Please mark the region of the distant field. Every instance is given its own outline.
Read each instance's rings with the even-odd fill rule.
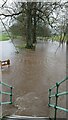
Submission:
[[[54,41],[58,41],[59,43],[60,37],[59,35],[54,35],[56,36],[44,37],[37,37],[37,40],[48,40],[49,39]],[[0,34],[0,41],[5,41],[10,39],[8,35],[6,34]],[[15,36],[11,38],[16,39],[25,39],[25,36],[24,38],[21,36]],[[65,38],[65,42],[67,40],[68,36],[68,34]]]
[[[9,36],[6,34],[0,34],[0,41],[4,41],[9,40]]]

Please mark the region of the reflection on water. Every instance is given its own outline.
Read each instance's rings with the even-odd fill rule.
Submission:
[[[38,41],[35,51],[23,49],[19,51],[21,52],[18,54],[15,53],[15,49],[11,41],[7,41],[2,43],[2,58],[0,58],[0,59],[4,60],[5,59],[10,59],[11,63],[11,65],[9,68],[5,67],[2,69],[3,81],[13,86],[14,86],[13,93],[14,93],[13,96],[14,106],[10,107],[6,106],[3,106],[4,111],[8,111],[5,113],[10,114],[15,114],[24,115],[41,116],[49,116],[48,101],[48,91],[49,87],[50,87],[58,81],[62,80],[66,75],[66,46],[65,44],[59,48],[56,54],[55,53],[56,50],[59,44],[58,42],[42,42]],[[66,88],[64,84],[64,87],[60,88],[62,89]],[[63,104],[65,105],[65,100]],[[16,43],[17,45],[17,42]],[[20,45],[20,42],[19,43]]]

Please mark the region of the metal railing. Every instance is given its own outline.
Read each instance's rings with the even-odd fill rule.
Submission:
[[[13,87],[8,85],[8,84],[5,83],[0,81],[0,84],[7,87],[8,88],[10,88],[10,92],[6,92],[0,91],[0,94],[9,95],[10,97],[10,101],[6,102],[8,101],[2,102],[0,102],[0,105],[8,104],[12,104],[12,91]]]
[[[64,82],[68,80],[68,77],[65,78],[65,79],[59,82],[58,82],[53,86],[49,89],[49,101],[48,106],[54,108],[55,111],[54,116],[54,120],[58,119],[57,118],[57,110],[61,110],[65,112],[68,112],[68,109],[58,106],[58,97],[60,96],[67,95],[68,93],[68,91],[63,92],[59,92],[59,86]],[[51,100],[54,96],[55,100],[55,104],[53,104],[52,105]],[[55,87],[56,89],[56,93],[54,94],[52,94],[52,91]]]

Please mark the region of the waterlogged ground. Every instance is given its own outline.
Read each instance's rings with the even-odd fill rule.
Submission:
[[[6,83],[13,86],[14,87],[13,92],[13,105],[4,105],[2,106],[3,110],[2,110],[4,115],[7,114],[7,115],[11,114],[22,115],[41,116],[49,116],[50,110],[49,112],[48,103],[48,89],[54,84],[58,81],[59,81],[65,78],[66,74],[66,47],[65,43],[58,48],[58,51],[57,48],[59,45],[59,43],[57,42],[50,42],[52,41],[46,42],[42,41],[38,41],[35,51],[24,49],[20,50],[18,55],[15,51],[16,51],[11,41],[4,41],[6,42],[2,42],[2,58],[0,58],[0,59],[4,60],[6,59],[10,59],[11,63],[10,67],[3,67],[2,72],[2,81]],[[60,97],[59,100],[58,105],[60,102],[60,106],[66,107],[66,100],[63,95],[63,97]],[[60,91],[62,91],[66,89],[66,84],[63,84],[61,88],[60,86]],[[59,111],[58,110],[59,116],[60,117],[65,117],[65,115],[63,112]],[[4,101],[9,100],[9,97],[7,96],[3,96],[2,99]],[[15,43],[16,45],[21,44],[22,44],[22,42],[16,41]],[[54,113],[51,109],[51,115],[53,116]],[[4,86],[3,89],[5,91],[7,90]],[[53,101],[54,103],[54,98]],[[55,51],[57,50],[57,52]]]

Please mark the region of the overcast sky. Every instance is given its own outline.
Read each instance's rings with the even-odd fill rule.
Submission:
[[[68,0],[7,0],[7,4],[10,5],[11,3],[16,1],[16,2],[19,1],[19,2],[25,2],[26,1],[32,2],[33,1],[36,2],[37,1],[37,2],[58,2],[61,1],[61,2],[65,2],[68,1]],[[4,2],[4,1],[6,1],[6,0],[0,0],[0,8]]]
[[[10,4],[15,1],[20,1],[18,2],[22,1],[21,2],[27,1],[31,2],[29,1],[33,2],[31,1],[36,1],[41,2],[39,1],[44,2],[44,1],[47,2],[57,2],[58,1],[59,3],[60,0],[8,0],[8,2],[6,3]],[[5,2],[2,2],[6,0],[0,0],[0,6]],[[62,1],[64,2],[68,0],[61,0]]]

